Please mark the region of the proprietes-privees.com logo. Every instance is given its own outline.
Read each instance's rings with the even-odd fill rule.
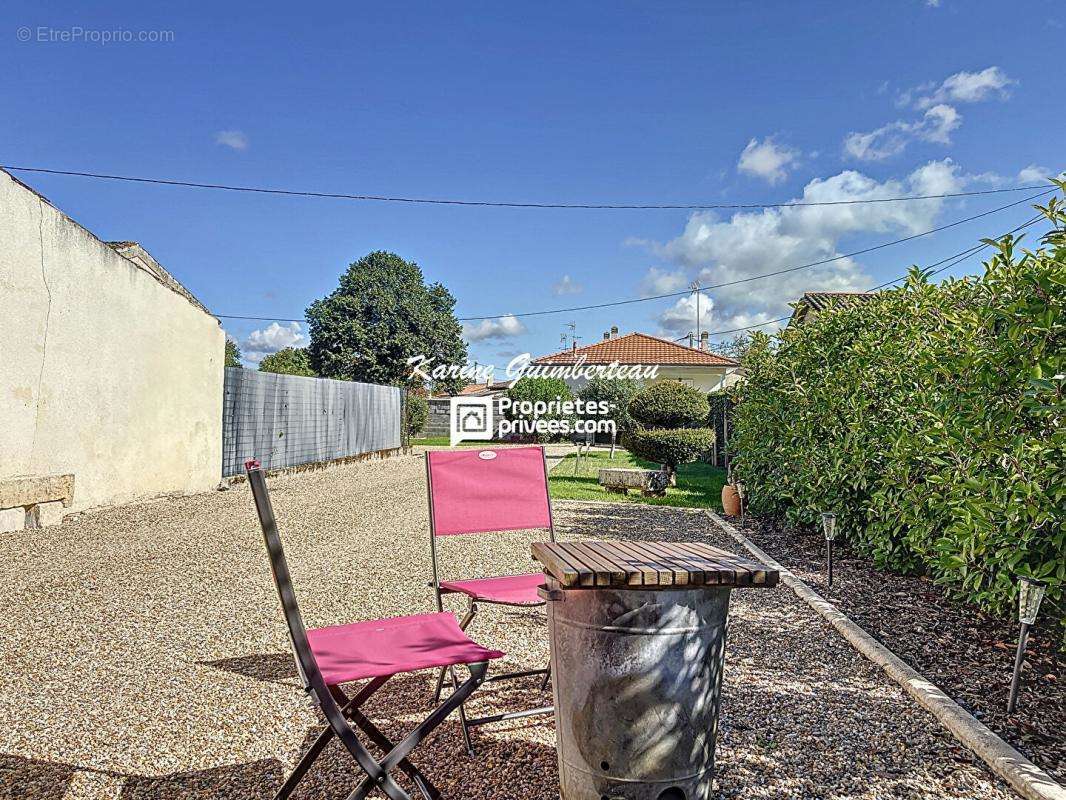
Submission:
[[[488,396],[459,396],[450,399],[450,442],[452,447],[465,440],[488,440],[513,436],[550,436],[576,434],[616,433],[615,421],[610,418],[616,404],[605,401],[564,400],[560,397],[545,401],[515,401],[505,396],[498,399]],[[546,377],[586,381],[593,378],[652,380],[657,377],[658,365],[628,364],[589,365],[582,355],[571,365],[533,365],[530,354],[526,353],[515,357],[506,367],[507,383],[512,386],[523,378]],[[475,383],[491,384],[496,371],[494,365],[432,365],[432,359],[422,355],[410,357],[407,362],[412,368],[411,376],[425,382],[459,378]],[[495,420],[497,404],[501,419]]]

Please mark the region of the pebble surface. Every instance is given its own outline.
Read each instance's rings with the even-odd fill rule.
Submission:
[[[248,488],[240,483],[228,491],[159,500],[86,513],[57,527],[6,534],[0,541],[0,576],[6,589],[0,609],[0,798],[161,800],[270,797],[321,724],[297,687],[286,635]],[[717,785],[720,798],[1012,798],[1014,794],[785,587],[733,592],[719,740]],[[413,456],[272,478],[272,496],[299,601],[308,627],[433,610],[423,463]],[[457,721],[449,719],[414,753],[413,759],[448,797],[492,800],[558,798],[553,719],[540,717],[475,730],[476,759],[466,757]],[[558,502],[555,511],[560,538],[634,538],[708,542],[733,550],[737,548],[700,513],[655,506]],[[539,531],[443,538],[440,553],[445,578],[536,570],[528,552]],[[496,670],[537,668],[548,661],[543,611],[484,606],[469,633],[479,641],[509,653]],[[392,679],[370,704],[369,713],[394,740],[429,712],[433,675],[422,673]],[[295,796],[314,800],[345,797],[360,777],[345,753],[331,745]],[[487,686],[470,704],[471,715],[550,703],[536,679]]]

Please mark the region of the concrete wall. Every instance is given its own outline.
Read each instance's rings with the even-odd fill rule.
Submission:
[[[0,483],[17,476],[42,477],[73,474],[74,488],[68,511],[173,492],[193,492],[211,488],[220,481],[224,335],[216,319],[144,266],[125,258],[7,174],[0,170],[0,318],[5,322],[0,342]]]

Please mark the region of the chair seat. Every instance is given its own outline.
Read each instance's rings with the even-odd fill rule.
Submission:
[[[542,604],[543,600],[539,596],[537,590],[545,581],[543,573],[526,574],[477,579],[440,582],[442,591],[462,593],[480,601],[524,605]]]
[[[326,683],[331,686],[353,681],[424,669],[481,662],[502,657],[501,651],[486,649],[469,638],[459,627],[455,615],[445,612],[391,618],[308,630],[307,634],[310,645]]]

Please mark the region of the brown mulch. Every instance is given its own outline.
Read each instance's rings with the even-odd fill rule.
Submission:
[[[850,616],[856,622],[1022,753],[1061,782],[1066,780],[1066,650],[1061,627],[1055,628],[1062,613],[1045,602],[1028,642],[1017,709],[1012,716],[1006,710],[1019,627],[1017,622],[990,617],[971,606],[961,605],[927,577],[897,575],[883,571],[837,542],[834,555],[834,582],[831,589],[825,585],[825,541],[820,535],[783,526],[770,520],[747,518],[742,530],[753,541]]]

